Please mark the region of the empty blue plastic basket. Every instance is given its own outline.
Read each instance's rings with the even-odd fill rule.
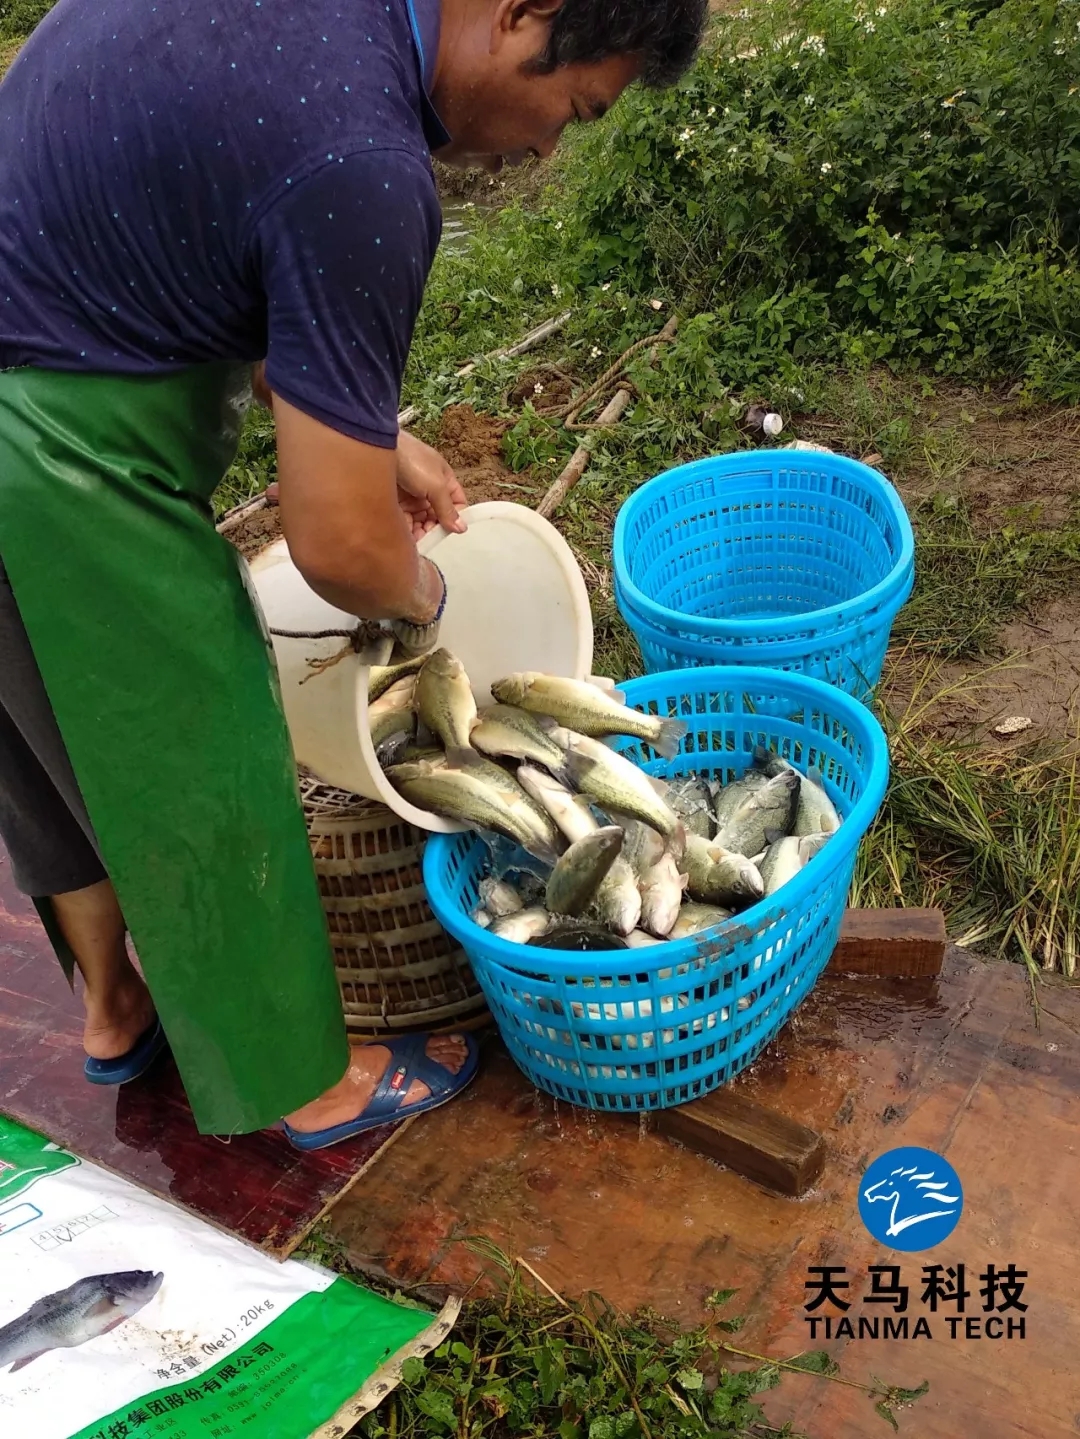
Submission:
[[[629,703],[646,712],[683,717],[691,727],[678,756],[669,761],[656,759],[634,740],[615,743],[651,774],[669,778],[700,770],[728,781],[748,768],[757,744],[774,749],[802,769],[823,767],[824,783],[844,821],[840,829],[801,873],[781,890],[707,933],[646,948],[580,953],[529,947],[496,937],[471,921],[488,861],[487,845],[473,833],[433,836],[425,846],[424,879],[432,911],[468,954],[513,1059],[536,1086],[557,1097],[592,1108],[627,1111],[668,1107],[689,1101],[726,1082],[754,1059],[813,985],[836,945],[858,847],[883,799],[889,769],[885,736],[872,713],[842,691],[805,676],[757,669],[699,668],[636,679],[624,685]]]
[[[615,592],[620,611],[637,638],[647,667],[654,672],[690,665],[751,664],[807,674],[863,697],[879,680],[893,620],[912,590],[915,539],[898,493],[878,471],[843,456],[781,449],[739,453],[702,460],[670,470],[643,485],[621,506],[614,532]]]

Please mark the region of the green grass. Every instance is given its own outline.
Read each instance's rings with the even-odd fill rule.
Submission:
[[[623,1439],[807,1439],[786,1425],[778,1429],[767,1421],[757,1397],[777,1387],[788,1372],[861,1389],[879,1418],[896,1431],[897,1413],[923,1396],[928,1386],[909,1391],[876,1381],[869,1386],[842,1377],[828,1355],[818,1350],[777,1361],[740,1348],[731,1341],[742,1325],[740,1319],[720,1317],[736,1293],[721,1290],[705,1301],[710,1321],[690,1330],[650,1310],[620,1314],[595,1293],[578,1300],[565,1300],[525,1260],[511,1260],[491,1242],[480,1238],[464,1241],[485,1263],[487,1296],[467,1298],[451,1337],[427,1358],[405,1361],[402,1384],[354,1432],[369,1439]],[[343,1274],[352,1272],[341,1245],[320,1228],[300,1251]]]
[[[1074,741],[1046,742],[1036,747],[1004,752],[987,750],[976,735],[943,738],[932,724],[938,704],[977,683],[992,684],[993,675],[943,686],[930,668],[922,672],[912,697],[902,714],[881,713],[890,741],[892,776],[886,803],[860,851],[852,898],[853,904],[937,906],[945,911],[951,936],[962,944],[1021,958],[1033,972],[1056,969],[1073,978],[1080,944],[1080,747]]]

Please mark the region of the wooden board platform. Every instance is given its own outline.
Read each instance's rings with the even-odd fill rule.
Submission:
[[[824,978],[772,1048],[732,1088],[736,1092],[823,1135],[830,1158],[819,1182],[800,1201],[781,1197],[644,1128],[636,1119],[596,1115],[537,1095],[496,1041],[487,1043],[480,1079],[461,1099],[419,1120],[378,1166],[335,1207],[329,1224],[358,1264],[435,1296],[476,1282],[481,1263],[461,1240],[480,1233],[527,1261],[564,1294],[596,1290],[626,1310],[646,1304],[691,1324],[705,1317],[704,1299],[719,1287],[739,1290],[727,1312],[747,1316],[738,1344],[779,1358],[812,1348],[827,1348],[849,1378],[915,1387],[928,1378],[930,1395],[900,1419],[902,1434],[914,1438],[1075,1439],[1080,1411],[1080,1249],[1076,1242],[1075,1197],[1080,1185],[1080,991],[1061,985],[1046,994],[1041,1029],[1034,1026],[1027,976],[1019,966],[985,963],[952,949],[940,979]],[[919,1285],[923,1263],[967,1264],[970,1289],[990,1262],[1026,1270],[1026,1339],[951,1338],[941,1316],[932,1316],[933,1339],[858,1338],[858,1318],[881,1318],[881,1306],[866,1302],[869,1264],[899,1264],[912,1292],[911,1313],[922,1314]],[[877,1153],[908,1143],[946,1153],[965,1184],[965,1210],[953,1239],[928,1254],[905,1257],[875,1244],[856,1212],[859,1178]],[[890,1432],[861,1392],[796,1375],[764,1400],[770,1419],[819,1439],[866,1439]],[[846,1266],[856,1338],[811,1336],[803,1308],[810,1265]]]
[[[118,1088],[92,1086],[83,1079],[80,1006],[69,990],[30,902],[14,890],[6,857],[0,849],[0,1111],[57,1142],[280,1257],[285,1257],[329,1206],[368,1168],[405,1126],[383,1127],[348,1145],[306,1156],[292,1149],[282,1132],[269,1131],[225,1140],[198,1135],[172,1058],[159,1063],[146,1077]]]
[[[947,946],[944,913],[936,909],[899,908],[895,909],[848,909],[844,917],[839,942],[827,966],[827,973],[918,978],[928,978],[940,974]]]

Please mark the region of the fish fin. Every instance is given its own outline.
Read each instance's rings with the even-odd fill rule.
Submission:
[[[764,835],[767,844],[770,845],[777,843],[782,839],[787,837],[785,830],[778,827],[773,827],[765,830]]]
[[[676,755],[688,731],[689,727],[686,722],[674,719],[666,719],[661,722],[659,737],[653,744],[653,748],[664,758],[671,759]]]
[[[14,1362],[7,1372],[10,1374],[17,1372],[38,1358],[51,1351],[46,1348],[23,1357]]]
[[[688,833],[685,823],[680,820],[668,839],[665,847],[675,860],[677,864],[683,859],[686,851],[688,839]]]
[[[469,746],[457,746],[446,749],[446,764],[449,769],[464,769],[478,766],[484,763],[486,759]]]
[[[658,797],[666,800],[670,789],[670,785],[656,777],[652,776],[646,776],[648,782]]]

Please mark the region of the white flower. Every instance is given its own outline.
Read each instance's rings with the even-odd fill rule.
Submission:
[[[561,292],[560,287],[556,282],[551,285],[551,292],[554,297],[558,298]]]
[[[914,254],[908,254],[905,258],[905,265],[912,266],[915,262],[915,258]]]
[[[799,69],[801,62],[798,60],[793,60],[791,63],[791,69],[795,70]]]
[[[748,8],[744,8],[736,12],[736,18],[743,19],[749,18],[750,12]]]
[[[710,106],[707,111],[707,117],[713,117],[716,113],[716,106]]]
[[[832,171],[833,167],[830,162],[826,161],[821,164],[820,171],[821,175],[827,175]]]
[[[538,381],[533,385],[533,393],[538,396],[544,392],[544,385]]]
[[[863,27],[866,33],[871,34],[876,31],[876,26],[874,22],[870,20],[863,21]]]
[[[803,95],[803,102],[805,106],[813,106],[816,102],[814,95],[808,93]]]
[[[933,138],[931,130],[926,130],[921,133],[921,138],[924,140],[930,140]]]
[[[611,287],[611,282],[606,282],[600,286],[603,292],[607,292]]]
[[[1005,117],[1008,113],[1006,109],[1002,109],[997,112],[997,117],[1001,118]],[[1073,93],[1077,87],[1073,87],[1073,88],[1069,93]]]
[[[694,131],[688,127],[683,130],[678,136],[677,138],[680,142],[684,143],[689,141],[693,135]]]
[[[941,103],[943,108],[950,108],[954,107],[958,99],[965,95],[967,90],[961,89],[952,96],[944,99]]]
[[[590,352],[590,359],[596,359],[600,357],[602,353],[599,347],[593,346]]]
[[[557,231],[561,231],[563,228],[563,222],[560,220],[555,222],[555,226],[554,227]]]
[[[731,156],[738,154],[738,145],[733,145],[728,148],[727,153]]]
[[[809,35],[801,42],[800,49],[803,51],[810,51],[822,57],[825,53],[826,47],[824,37],[817,35]]]
[[[877,7],[876,13],[878,17],[885,17],[888,13],[888,7],[884,5]]]

